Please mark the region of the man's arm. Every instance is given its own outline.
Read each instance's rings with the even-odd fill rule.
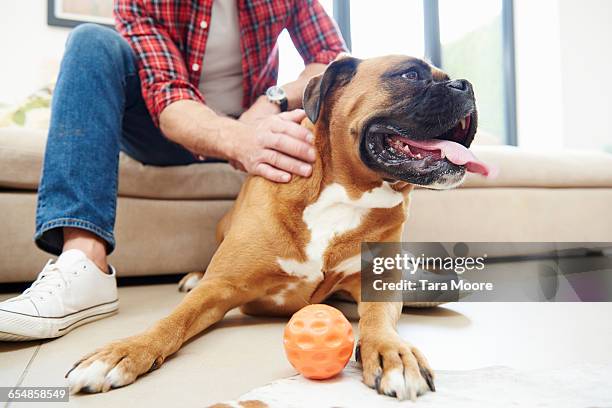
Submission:
[[[292,14],[287,26],[287,29],[296,48],[304,61],[307,71],[310,65],[314,66],[320,64],[326,65],[333,61],[341,52],[348,52],[346,45],[334,20],[326,13],[324,9],[317,0],[294,0]]]
[[[305,68],[296,81],[282,86],[288,98],[288,109],[301,108],[303,92],[307,83],[310,78],[323,72],[327,65],[335,59],[340,53],[348,51],[337,26],[332,18],[328,16],[317,0],[294,0],[291,16],[288,22],[287,29],[295,46],[305,63]],[[260,96],[252,107],[241,116],[241,120],[248,122],[256,120],[267,115],[279,112],[278,106],[268,102],[266,96]]]
[[[237,121],[230,118],[218,116],[213,110],[200,103],[192,101],[179,101],[168,106],[160,116],[160,128],[167,137],[198,155],[222,158],[234,163],[241,169],[249,171],[244,162],[249,160],[241,157],[245,150],[256,138],[253,134],[252,127],[257,126],[258,122],[280,113],[279,106],[270,102],[262,95]],[[314,150],[305,144],[312,142],[312,136],[305,129],[285,124],[274,124],[275,128],[286,128],[293,140],[287,140],[283,144],[282,140],[264,142],[260,147],[272,147],[275,143],[281,151],[277,152],[272,151],[262,154],[270,159],[272,166],[268,167],[263,162],[257,165],[263,175],[276,181],[289,181],[291,176],[286,172],[306,176],[312,171],[307,163],[314,159]],[[325,70],[326,64],[312,63],[305,67],[298,79],[283,86],[288,98],[288,106],[290,110],[301,108],[304,89],[309,79]],[[300,112],[292,114],[288,112],[284,118],[294,119],[299,122],[305,117]],[[282,157],[283,152],[304,161],[303,163],[286,156]],[[269,135],[259,137],[264,139],[277,136]]]
[[[118,0],[115,4],[115,17],[118,30],[130,44],[136,55],[143,96],[152,118],[167,138],[183,146],[196,155],[217,157],[240,163],[242,168],[251,173],[261,175],[274,181],[285,182],[291,180],[291,173],[307,176],[312,172],[308,163],[314,161],[315,153],[309,142],[312,137],[307,130],[296,124],[303,118],[303,113],[276,115],[268,118],[261,123],[248,125],[232,119],[218,116],[204,104],[204,98],[196,87],[190,83],[187,69],[182,55],[163,26],[148,14],[144,0]]]
[[[218,116],[209,108],[204,105],[204,99],[197,88],[190,84],[186,67],[178,50],[162,27],[158,26],[153,18],[147,15],[143,0],[118,0],[115,10],[118,29],[132,45],[138,58],[139,73],[143,87],[143,94],[151,115],[166,137],[186,148],[196,155],[217,157],[226,159],[252,174],[260,175],[274,181],[288,182],[293,174],[308,176],[312,170],[309,164],[315,160],[315,152],[311,144],[313,138],[309,131],[298,124],[305,116],[301,110],[277,114],[278,108],[261,97],[240,121]],[[293,20],[298,20],[312,12],[324,19],[321,24],[313,22],[320,29],[332,29],[331,33],[314,33],[315,43],[308,37],[313,35],[311,27],[293,23],[289,31],[306,30],[309,34],[291,34],[306,64],[306,69],[295,82],[286,85],[290,108],[301,106],[302,93],[308,78],[321,72],[328,63],[344,48],[331,20],[316,1],[311,4],[305,15],[299,6],[304,0],[297,0]],[[254,114],[252,120],[247,120],[250,113]],[[322,35],[325,41],[319,41]]]
[[[235,163],[239,168],[281,182],[289,181],[291,177],[289,173],[308,176],[312,170],[308,164],[314,160],[314,150],[306,144],[312,143],[312,135],[304,128],[293,126],[293,123],[284,123],[262,124],[258,123],[280,113],[279,106],[270,102],[262,95],[237,121],[233,119],[216,115],[214,111],[201,103],[190,101],[179,101],[168,106],[160,115],[160,126],[163,133],[172,140],[198,155],[222,158]],[[292,110],[301,108],[304,89],[310,78],[323,72],[326,68],[326,64],[312,63],[307,65],[297,79],[283,86],[288,98],[288,108]],[[300,112],[287,112],[281,119],[299,123],[305,116]],[[253,131],[253,126],[266,127],[269,132],[260,129],[259,144]],[[283,128],[292,139],[283,140],[276,132]],[[249,165],[254,170],[249,171]]]
[[[162,111],[169,105],[180,100],[190,100],[204,103],[204,98],[198,89],[190,83],[189,74],[181,53],[171,38],[166,28],[150,15],[144,0],[118,0],[115,2],[114,13],[117,30],[130,44],[136,57],[138,73],[141,83],[143,98],[154,122],[159,126],[159,117]]]
[[[282,87],[286,94],[288,99],[288,110],[302,108],[303,94],[306,86],[308,82],[312,77],[322,73],[327,68],[327,64],[314,62],[306,65],[304,70],[302,71],[297,80],[284,85]]]
[[[263,95],[242,115],[239,121],[216,115],[214,111],[201,103],[190,101],[179,101],[168,106],[162,113],[160,117],[160,126],[163,133],[173,140],[198,155],[222,158],[238,164],[242,169],[247,170],[240,158],[240,153],[253,137],[251,126],[256,125],[258,121],[280,113],[279,106],[270,102]],[[312,63],[305,67],[298,79],[283,86],[288,98],[288,106],[290,110],[301,108],[304,89],[310,78],[325,71],[326,65],[318,63]],[[299,142],[304,141],[310,144],[312,136],[307,132],[289,125],[287,130],[292,132],[292,136],[298,143],[288,140],[285,153],[301,158],[306,162],[310,162],[314,155],[310,153],[311,148]],[[280,158],[272,159],[279,163],[287,163],[288,168],[281,169],[305,176],[309,175],[311,169],[300,168],[303,164]],[[287,174],[278,173],[266,168],[267,174],[272,173],[277,181],[283,181],[287,178]],[[303,119],[301,112],[287,116],[299,120]]]
[[[303,92],[310,78],[323,72],[328,65],[319,63],[312,63],[307,65],[295,81],[282,85],[282,87],[286,94],[288,101],[288,110],[298,109],[302,107]],[[280,107],[268,101],[267,96],[261,95],[250,108],[241,115],[240,120],[246,123],[252,123],[267,116],[280,113]]]
[[[308,177],[312,170],[310,163],[314,162],[316,155],[312,146],[313,136],[308,130],[298,124],[305,116],[303,110],[296,110],[275,115],[270,115],[254,123],[245,123],[229,118],[216,115],[211,109],[198,102],[186,100],[171,103],[160,115],[160,126],[163,133],[170,139],[182,145],[196,155],[217,157],[239,163],[241,168],[251,174],[259,175],[276,182],[289,182],[292,174]]]
[[[196,155],[208,157],[214,157],[227,160],[233,159],[235,147],[233,135],[238,135],[244,132],[245,126],[230,118],[217,115],[214,111],[202,103],[190,100],[181,100],[168,105],[161,113],[159,118],[160,128],[163,134],[171,140],[181,145]]]
[[[296,48],[304,60],[305,68],[296,81],[282,86],[288,98],[288,108],[293,109],[302,107],[303,92],[307,83],[310,78],[323,72],[327,65],[336,58],[339,53],[348,51],[334,20],[328,16],[317,0],[294,0],[291,16],[287,26],[289,33]],[[269,102],[265,96],[260,96],[250,108],[241,115],[240,121],[247,123],[255,123],[268,115],[273,115],[281,109],[276,105]]]
[[[296,81],[281,86],[287,95],[289,110],[302,107],[303,92],[307,83],[310,78],[323,72],[327,65],[335,59],[341,52],[348,52],[346,45],[335,22],[325,11],[317,0],[293,0],[291,15],[287,25],[287,29],[295,46],[305,63],[305,68]],[[242,115],[241,120],[252,121],[268,114],[273,114],[279,112],[279,107],[268,102],[266,96],[258,98],[252,107]]]

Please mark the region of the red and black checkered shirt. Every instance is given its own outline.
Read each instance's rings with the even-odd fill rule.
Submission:
[[[198,89],[204,52],[206,44],[213,0],[116,0],[114,11],[117,29],[129,42],[136,54],[144,99],[153,119],[157,123],[161,111],[171,103],[184,98],[204,102],[204,97]],[[248,108],[258,96],[263,94],[268,87],[276,84],[278,69],[278,54],[277,39],[282,30],[286,28],[305,63],[329,63],[346,48],[335,22],[326,13],[317,0],[237,0],[241,42],[243,82],[243,107]]]

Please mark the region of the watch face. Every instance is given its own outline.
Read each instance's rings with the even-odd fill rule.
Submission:
[[[286,96],[285,92],[281,87],[275,86],[271,86],[273,87],[268,88],[266,92],[267,97],[271,100],[275,101],[279,101],[285,98]]]

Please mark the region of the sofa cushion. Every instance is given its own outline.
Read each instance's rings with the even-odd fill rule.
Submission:
[[[126,197],[176,199],[235,199],[246,176],[225,163],[205,163],[182,166],[161,167],[144,165],[121,152],[120,158],[119,195]],[[27,129],[0,129],[0,187],[27,190],[37,190],[44,153],[46,135],[45,131]]]
[[[109,262],[117,269],[119,276],[174,274],[205,270],[216,248],[215,229],[219,220],[233,204],[233,200],[163,200],[120,197],[118,201],[115,234],[117,242],[117,248],[109,258]],[[3,233],[0,237],[0,246],[2,253],[0,264],[0,283],[7,282],[31,281],[35,279],[40,269],[51,256],[37,248],[33,243],[33,238],[37,197],[34,192],[12,191],[0,192],[0,213],[11,215],[2,220]]]
[[[500,168],[500,175],[494,179],[487,179],[477,175],[469,175],[462,188],[499,187],[546,187],[563,188],[582,187],[586,188],[603,187],[612,187],[612,154],[600,152],[564,150],[541,152],[529,151],[509,146],[473,146],[474,153],[484,161]],[[120,165],[119,195],[126,197],[172,199],[228,199],[236,196],[245,176],[224,163],[207,163],[184,166],[161,167],[144,165],[121,153]],[[0,187],[28,190],[36,190],[38,186],[46,136],[46,132],[38,130],[16,129],[0,129]]]
[[[489,179],[476,175],[469,175],[463,187],[520,187],[581,188],[612,187],[612,154],[598,151],[561,149],[544,151],[535,151],[509,146],[474,146],[473,149],[478,158],[499,168],[499,175],[493,179]]]
[[[609,209],[612,198],[612,189],[598,188],[576,190],[572,189],[508,188],[489,189],[469,188],[441,192],[423,189],[414,192],[411,201],[410,215],[401,241],[418,242],[588,242],[612,242],[612,220]],[[115,230],[118,248],[109,259],[121,276],[169,274],[204,270],[216,248],[215,229],[217,222],[232,205],[232,200],[163,200],[119,197]],[[50,256],[35,248],[32,242],[37,198],[35,192],[5,191],[0,193],[0,214],[11,214],[2,219],[0,282],[31,281]],[[510,244],[501,255],[525,255],[526,245]]]

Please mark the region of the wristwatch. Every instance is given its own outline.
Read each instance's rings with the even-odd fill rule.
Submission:
[[[281,112],[285,112],[288,108],[288,100],[285,92],[282,87],[276,86],[270,86],[266,91],[266,96],[269,102],[276,104],[280,107]]]

